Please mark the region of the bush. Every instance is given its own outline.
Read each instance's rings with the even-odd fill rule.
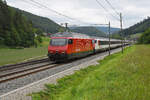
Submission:
[[[39,44],[43,42],[43,41],[41,36],[37,36],[36,38],[35,36],[34,42],[34,46],[37,47],[38,45]]]
[[[0,37],[0,45],[3,45],[4,43],[4,39]]]
[[[38,36],[36,37],[39,43],[42,43],[43,42],[41,36]]]
[[[150,42],[150,28],[144,32],[138,41],[139,43],[144,44],[149,44]]]
[[[34,39],[34,45],[37,49],[38,43],[37,39]]]

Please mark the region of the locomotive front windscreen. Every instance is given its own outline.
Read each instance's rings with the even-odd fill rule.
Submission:
[[[51,38],[50,45],[55,46],[63,46],[67,44],[67,39],[52,39]]]

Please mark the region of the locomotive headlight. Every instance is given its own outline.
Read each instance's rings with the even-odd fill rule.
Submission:
[[[50,51],[50,53],[53,53],[53,51]]]
[[[65,52],[67,51],[62,51],[63,54],[67,53]]]

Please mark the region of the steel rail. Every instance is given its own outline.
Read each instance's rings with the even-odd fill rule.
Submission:
[[[39,66],[26,69],[18,71],[16,71],[8,73],[1,75],[0,74],[0,78],[6,77],[9,76],[16,74],[22,73],[28,71],[33,70],[39,68],[43,67],[41,66],[47,66],[51,64],[47,64]]]
[[[30,65],[36,64],[44,62],[48,62],[50,60],[47,58],[42,58],[44,59],[34,60],[33,60],[25,62],[14,64],[8,65],[0,66],[0,72],[3,71],[9,70],[17,68],[24,67]]]
[[[20,71],[20,72],[13,73],[7,74],[9,75],[8,76],[13,75],[21,73],[20,74],[22,75],[13,76],[15,77],[10,77],[6,78],[7,79],[0,80],[0,83],[2,83],[16,79],[27,76],[28,75],[29,75],[39,72],[49,69],[62,65],[64,64],[55,64],[51,66],[45,65],[40,66],[35,69],[35,67],[33,70],[33,68],[25,70]],[[1,77],[5,78],[4,77],[3,76],[8,77],[7,76],[7,75],[6,75],[0,76]],[[26,71],[30,71],[32,72],[27,72]],[[23,73],[25,72],[26,72],[27,73]],[[22,72],[23,74],[21,74]]]

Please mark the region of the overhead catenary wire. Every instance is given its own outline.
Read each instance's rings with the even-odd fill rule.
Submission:
[[[109,10],[104,7],[101,3],[102,2],[100,2],[97,0],[96,1],[108,14],[109,14],[115,19],[119,21],[120,19],[109,12]]]
[[[73,21],[75,21],[85,23],[85,22],[83,22],[75,18],[70,17],[57,11],[50,8],[45,5],[38,2],[34,0],[29,0],[32,2],[46,9],[59,15],[67,18]],[[88,23],[86,23],[86,24],[87,24]]]
[[[107,0],[105,0],[109,6],[113,9],[116,14],[120,16],[120,13],[114,8],[116,7],[113,7],[111,3]]]
[[[26,3],[34,6],[39,8],[40,7],[42,6],[36,5],[35,3],[25,0],[21,0]],[[33,4],[30,4],[31,3]]]
[[[25,3],[29,3],[28,4],[33,5],[37,7],[41,7],[46,9],[47,10],[51,12],[53,12],[58,15],[62,16],[71,20],[74,21],[85,23],[87,24],[87,23],[79,20],[75,18],[70,17],[59,12],[50,8],[45,5],[33,0],[28,1],[30,0],[21,0],[25,2]],[[31,4],[31,3],[32,3],[33,4]]]
[[[56,15],[62,15],[60,16],[67,17],[67,18],[69,17],[61,14],[60,14],[54,10],[51,9],[47,7],[42,5],[39,3],[35,1],[30,0],[32,1],[25,0],[21,0],[24,2],[28,4],[33,5],[33,6],[41,8],[41,7],[47,10],[52,10],[50,11],[58,14]],[[73,18],[68,18],[71,19],[73,20]],[[32,3],[33,4],[31,4],[31,3]]]
[[[72,20],[74,20],[74,19],[70,17],[56,11],[52,9],[51,9],[48,7],[36,1],[32,0],[30,0],[30,1],[43,7],[51,11],[52,12],[56,13],[57,14],[68,18]]]
[[[78,20],[80,19],[72,18],[70,17],[55,10],[50,8],[47,6],[46,5],[34,0],[22,0],[25,2],[32,5],[34,5],[34,6],[43,8],[51,12],[53,12],[58,15],[61,16],[62,16],[73,21],[85,23],[83,24],[90,24],[85,22]],[[104,9],[105,9],[105,11],[109,13],[108,9],[107,9],[97,0],[96,0],[99,5]],[[116,20],[120,20],[118,18],[110,13],[112,17],[113,16]],[[32,3],[33,4],[31,4],[31,3]]]

